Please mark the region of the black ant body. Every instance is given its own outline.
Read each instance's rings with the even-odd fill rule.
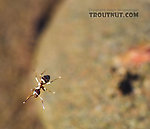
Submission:
[[[44,87],[46,84],[50,84],[56,80],[62,78],[60,76],[57,78],[51,81],[50,80],[50,75],[46,75],[42,76],[44,73],[43,71],[40,75],[40,82],[37,77],[36,75],[35,80],[37,81],[38,85],[36,88],[30,90],[32,91],[31,95],[29,95],[23,103],[24,105],[27,101],[28,100],[33,96],[35,98],[39,97],[41,99],[43,107],[44,110],[45,108],[43,102],[43,100],[41,96],[40,95],[40,90],[42,89],[44,91],[49,91]],[[55,94],[55,92],[50,91],[48,92],[53,92],[51,93]]]

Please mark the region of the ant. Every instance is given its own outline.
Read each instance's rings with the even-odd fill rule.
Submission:
[[[43,109],[45,109],[43,102],[43,99],[40,95],[40,90],[42,89],[44,91],[48,91],[53,93],[54,94],[56,93],[48,90],[44,87],[46,84],[50,84],[54,82],[55,80],[60,79],[61,79],[61,77],[60,75],[57,79],[56,77],[55,79],[50,81],[50,75],[43,75],[45,71],[41,73],[40,76],[40,82],[38,79],[36,74],[35,78],[36,82],[37,80],[38,86],[33,89],[30,90],[32,91],[31,95],[29,95],[23,103],[24,105],[27,101],[28,100],[33,96],[35,98],[39,97],[40,98],[42,103]]]

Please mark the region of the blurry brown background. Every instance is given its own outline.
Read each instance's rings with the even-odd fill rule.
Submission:
[[[142,44],[149,44],[150,38],[150,4],[149,0],[139,0],[125,1],[117,0],[113,1],[109,0],[102,1],[96,0],[88,0],[84,1],[76,0],[19,0],[0,0],[0,85],[0,129],[76,129],[148,129],[150,126],[150,104],[149,94],[150,88],[149,74],[150,68],[148,63],[137,69],[131,68],[139,76],[139,80],[132,82],[133,92],[128,95],[122,96],[118,89],[118,84],[125,75],[119,76],[110,72],[113,65],[113,59],[122,53],[127,51],[130,47]],[[47,110],[43,111],[41,101],[33,98],[24,105],[22,103],[28,94],[30,94],[30,89],[37,85],[34,78],[36,73],[41,73],[44,69],[53,78],[60,76],[64,78],[54,83],[52,89],[56,94],[43,93],[42,95],[46,109]],[[90,9],[138,9],[139,13],[139,18],[90,18],[88,14]]]

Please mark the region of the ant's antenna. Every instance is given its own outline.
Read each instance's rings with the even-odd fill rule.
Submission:
[[[53,94],[54,94],[56,93],[52,91],[47,89],[48,88],[44,88],[45,90]]]
[[[49,84],[52,83],[57,80],[63,78],[60,76],[57,78],[56,78],[49,82]]]
[[[43,75],[46,71],[45,69],[40,75]]]

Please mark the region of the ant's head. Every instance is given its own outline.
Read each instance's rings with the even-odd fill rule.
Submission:
[[[40,79],[44,82],[42,83],[45,83],[49,82],[50,78],[50,76],[49,75],[45,75]]]

